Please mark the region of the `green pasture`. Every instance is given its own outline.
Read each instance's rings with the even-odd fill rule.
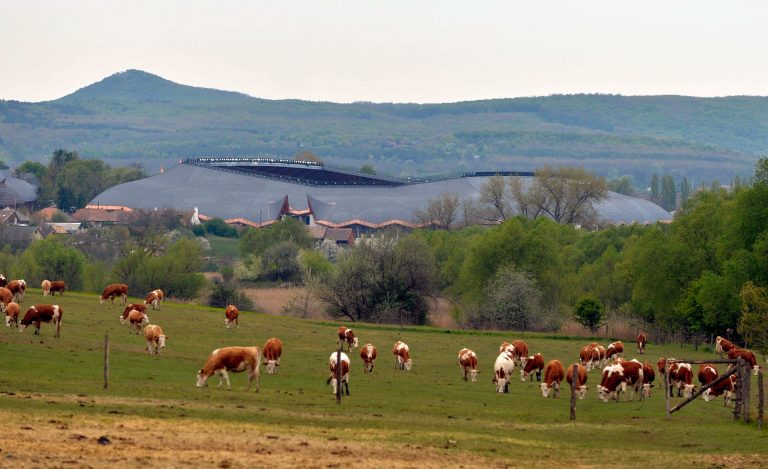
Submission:
[[[367,439],[386,445],[410,445],[476,452],[489,457],[546,465],[547,461],[578,461],[582,464],[619,463],[615,452],[641,457],[649,465],[709,463],[707,454],[768,455],[768,430],[758,430],[755,424],[733,423],[730,408],[724,408],[721,398],[709,404],[700,399],[667,420],[659,381],[650,400],[604,404],[596,397],[597,371],[590,372],[587,399],[578,402],[576,422],[570,422],[567,384],[559,399],[542,399],[538,382],[521,383],[517,367],[508,395],[497,394],[491,380],[493,363],[502,340],[526,339],[532,353],[541,352],[546,360],[554,358],[572,364],[586,339],[546,337],[532,334],[461,332],[422,327],[404,328],[352,323],[361,345],[372,341],[380,352],[373,375],[364,375],[358,350],[352,352],[351,394],[338,406],[326,382],[329,354],[335,350],[337,323],[300,320],[244,311],[239,329],[225,330],[223,311],[215,308],[165,303],[160,311],[148,311],[151,324],[160,324],[169,338],[160,356],[147,356],[144,339],[117,321],[123,307],[99,303],[96,296],[69,292],[54,300],[64,308],[61,339],[54,339],[52,324],[43,324],[40,336],[34,336],[31,328],[23,333],[3,327],[0,331],[0,409],[30,414],[65,413],[118,419],[122,415],[211,422],[237,421],[270,427],[270,432],[302,432],[316,436],[330,434]],[[211,350],[227,345],[261,345],[271,336],[280,337],[285,347],[278,375],[267,375],[262,366],[261,392],[246,391],[246,374],[231,374],[232,390],[218,389],[215,376],[203,390],[195,387],[196,373]],[[662,355],[695,359],[714,357],[713,351],[650,344],[646,355],[637,358],[654,362]],[[456,354],[464,346],[477,351],[480,371],[477,384],[462,381]],[[409,372],[395,370],[390,348],[397,339],[410,345],[414,369]],[[111,338],[110,389],[103,389],[103,346],[105,333]],[[46,301],[37,290],[29,290],[21,309]],[[628,358],[636,357],[631,341],[625,340]]]

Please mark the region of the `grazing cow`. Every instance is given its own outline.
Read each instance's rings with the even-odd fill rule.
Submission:
[[[524,366],[528,356],[529,350],[527,344],[522,340],[519,339],[512,342],[512,346],[514,347],[515,360],[520,366]]]
[[[150,292],[145,299],[144,302],[145,305],[152,305],[152,310],[159,310],[162,302],[164,298],[164,294],[162,290],[157,289]]]
[[[677,369],[680,363],[671,363],[669,367],[669,396],[673,398],[673,389],[678,387]],[[662,379],[665,378],[667,358],[661,357],[657,362],[657,368]],[[673,358],[668,359],[671,361],[676,360]]]
[[[398,341],[394,344],[392,352],[395,358],[396,369],[397,368],[401,370],[411,370],[412,364],[412,359],[410,358],[408,345],[400,341]]]
[[[225,324],[227,329],[229,329],[233,323],[239,328],[239,311],[237,307],[230,304],[225,309]]]
[[[580,364],[576,364],[577,368],[577,375],[576,384],[573,383],[573,365],[569,366],[566,372],[566,379],[569,384],[573,387],[575,386],[580,400],[583,400],[585,398],[587,390],[586,381],[587,383],[587,371],[585,367]]]
[[[721,358],[725,352],[726,354],[732,349],[736,347],[733,343],[726,339],[720,336],[716,336],[716,347],[715,351]]]
[[[697,377],[700,384],[704,386],[716,380],[719,375],[716,368],[713,364],[706,363],[704,364],[700,364],[698,371]]]
[[[162,329],[159,325],[147,325],[144,331],[145,338],[147,342],[147,354],[159,354],[160,350],[165,347],[165,343],[168,338],[164,333]]]
[[[146,313],[146,305],[139,303],[133,304],[135,303],[129,303],[125,308],[121,316],[119,316],[120,322],[121,324],[125,324],[125,322],[128,318],[129,313],[134,310],[144,313]]]
[[[375,360],[377,357],[377,350],[375,346],[371,343],[367,343],[361,348],[360,352],[360,356],[363,362],[364,372],[372,372],[374,367]]]
[[[494,364],[494,375],[492,382],[496,384],[496,389],[498,393],[508,393],[508,387],[514,367],[514,357],[512,353],[508,351],[502,351],[498,356]]]
[[[26,288],[26,282],[22,278],[18,280],[13,280],[9,282],[7,288],[12,292],[14,300],[18,303],[22,303],[23,301]]]
[[[0,275],[0,287],[6,287],[7,285],[7,279],[5,275],[1,274]]]
[[[515,355],[515,349],[513,345],[508,342],[504,341],[502,343],[499,348],[499,353],[507,351]]]
[[[44,297],[50,294],[51,281],[46,279],[41,282],[41,289]]]
[[[694,390],[692,366],[688,363],[679,363],[675,372],[676,381],[675,379],[675,385],[678,390],[678,397],[688,398],[692,395]]]
[[[348,350],[351,351],[352,348],[358,348],[358,338],[355,337],[354,333],[351,328],[347,328],[344,326],[339,326],[337,331],[338,339],[337,343],[343,348],[343,343],[346,342],[348,346]]]
[[[60,305],[39,304],[30,307],[26,312],[23,318],[20,322],[19,327],[20,332],[23,332],[29,325],[34,323],[36,327],[34,335],[40,335],[40,330],[41,322],[49,322],[53,321],[56,327],[56,331],[53,337],[60,337],[61,322],[63,313],[63,309]]]
[[[654,385],[652,384],[655,379],[655,373],[653,368],[650,363],[644,362],[643,365],[643,380],[641,398],[651,398],[651,389]]]
[[[276,374],[280,365],[280,359],[283,349],[283,342],[277,338],[272,337],[265,342],[263,349],[263,354],[265,361],[266,370],[268,374]]]
[[[598,361],[598,365],[599,367],[603,367],[607,364],[608,360],[607,353],[607,349],[601,345],[598,344],[594,344],[594,348],[598,353],[597,352]]]
[[[647,339],[645,335],[641,333],[638,335],[636,340],[637,344],[638,353],[640,354],[644,354],[645,352],[645,348],[647,344]]]
[[[623,342],[619,341],[610,344],[606,349],[606,353],[605,357],[606,359],[615,358],[623,358],[624,347]]]
[[[109,299],[114,304],[116,297],[120,297],[120,304],[125,305],[127,300],[128,290],[128,286],[125,284],[109,284],[103,291],[100,297],[100,304]]]
[[[599,363],[595,363],[593,350],[597,351],[591,343],[582,347],[579,352],[579,363],[585,366],[586,370],[589,371],[594,367],[598,367]],[[597,355],[599,360],[599,351]]]
[[[0,286],[0,309],[4,312],[7,307],[13,300],[13,294],[6,288]]]
[[[620,392],[626,392],[628,386],[633,390],[633,394],[629,400],[634,400],[634,393],[638,393],[644,380],[643,365],[636,361],[624,361],[622,360],[606,366],[603,371],[603,375],[601,383],[597,386],[598,392],[598,397],[605,402],[612,400],[620,401]]]
[[[208,357],[203,368],[198,371],[196,387],[203,387],[207,386],[207,380],[216,373],[220,378],[219,387],[221,387],[222,382],[226,382],[227,388],[231,388],[228,372],[242,372],[247,370],[249,379],[247,389],[250,389],[253,381],[256,380],[256,392],[259,391],[260,366],[261,352],[257,346],[250,347],[227,347],[214,350]]]
[[[530,375],[531,380],[534,378],[532,373],[535,369],[536,378],[539,383],[541,381],[541,377],[542,371],[544,367],[544,362],[543,357],[539,352],[527,358],[524,368],[521,371],[521,379],[524,383]]]
[[[341,352],[341,385],[343,385],[346,390],[346,395],[349,395],[349,385],[350,365],[350,361],[348,357],[345,353]],[[331,383],[332,385],[333,394],[336,394],[337,390],[337,354],[340,352],[334,352],[330,355],[329,364],[330,373],[328,378],[326,384]]]
[[[10,302],[5,308],[5,312],[6,316],[5,320],[7,328],[12,326],[17,327],[18,325],[18,318],[20,311],[20,306],[14,302]]]
[[[757,364],[756,358],[753,352],[749,350],[745,349],[736,348],[732,348],[728,353],[728,359],[736,359],[740,358],[744,359],[748,363],[749,363],[753,370],[753,374],[757,377],[760,368]]]
[[[49,292],[50,296],[54,296],[57,291],[62,297],[66,289],[66,283],[63,281],[51,281],[50,283]]]
[[[148,317],[146,313],[135,310],[129,312],[127,319],[130,325],[135,327],[137,336],[141,331],[141,330],[144,325],[149,323]]]
[[[559,393],[560,385],[565,376],[565,371],[561,362],[555,359],[548,362],[544,370],[544,381],[540,384],[543,397],[547,398],[551,389],[554,389],[553,397],[555,398],[559,397]]]
[[[728,406],[734,394],[736,386],[736,375],[734,374],[726,379],[704,391],[702,394],[703,399],[707,402],[709,402],[722,395],[724,396],[724,406]]]
[[[469,374],[472,382],[476,382],[478,373],[477,366],[477,357],[474,351],[463,347],[458,353],[458,360],[463,372],[463,380],[468,381],[467,375]]]

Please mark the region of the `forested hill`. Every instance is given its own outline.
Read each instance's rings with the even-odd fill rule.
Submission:
[[[13,165],[28,159],[46,159],[55,148],[77,150],[81,156],[99,158],[112,162],[142,162],[150,167],[182,157],[268,154],[290,157],[300,151],[312,151],[329,163],[357,168],[367,163],[384,172],[399,175],[430,174],[468,170],[533,169],[544,164],[581,165],[607,176],[630,174],[642,182],[654,172],[676,174],[696,181],[716,178],[725,183],[734,175],[751,176],[756,156],[768,154],[768,97],[695,98],[678,96],[557,95],[546,97],[501,99],[444,104],[388,104],[366,103],[341,104],[292,100],[264,100],[233,92],[185,86],[136,69],[114,75],[54,101],[35,103],[0,101],[0,158]]]

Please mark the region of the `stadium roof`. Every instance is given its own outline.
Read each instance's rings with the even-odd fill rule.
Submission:
[[[198,206],[200,214],[225,219],[244,219],[259,224],[270,223],[285,214],[314,216],[317,223],[332,227],[362,226],[376,228],[392,225],[417,226],[416,211],[425,209],[429,199],[435,199],[446,193],[458,195],[462,199],[477,199],[482,185],[491,177],[490,173],[479,175],[472,173],[464,176],[431,180],[427,178],[418,182],[363,175],[370,180],[361,184],[355,178],[360,175],[347,170],[338,179],[333,175],[342,173],[316,164],[316,169],[300,168],[294,163],[275,161],[276,172],[263,171],[264,164],[258,170],[240,171],[239,167],[219,167],[198,163],[200,160],[191,160],[197,164],[180,164],[159,174],[113,187],[100,194],[91,201],[90,207],[109,205],[151,210],[165,208],[189,211]],[[673,218],[667,211],[648,201],[609,192],[607,198],[596,207],[600,219],[613,223],[649,223]],[[314,182],[306,177],[311,172],[317,175]],[[397,184],[379,184],[377,181],[397,181]]]

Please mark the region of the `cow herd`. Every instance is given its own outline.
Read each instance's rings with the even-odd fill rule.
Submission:
[[[0,274],[0,310],[5,313],[5,322],[7,327],[17,327],[21,333],[30,325],[35,325],[35,335],[39,335],[41,323],[52,322],[56,329],[54,336],[59,338],[61,330],[61,323],[64,309],[58,304],[38,304],[30,306],[19,320],[21,310],[20,305],[24,299],[27,285],[25,279],[19,279],[8,281],[4,275]],[[51,294],[57,290],[62,296],[66,286],[64,282],[60,281],[51,282],[46,280],[42,284],[44,295]]]

